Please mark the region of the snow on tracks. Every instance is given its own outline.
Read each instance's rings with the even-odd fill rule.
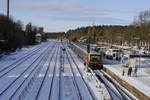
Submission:
[[[12,70],[10,73],[9,72],[7,76],[5,75],[7,77],[4,77],[0,78],[1,81],[0,86],[1,87],[0,90],[0,99],[7,100],[11,94],[15,93],[14,92],[21,83],[22,81],[26,79],[27,76],[28,78],[29,73],[32,72],[33,68],[34,70],[38,64],[38,63],[41,59],[43,55],[43,51],[44,52],[48,51],[48,49],[50,46],[46,47],[45,47],[42,52],[41,52],[33,59],[30,58],[29,60],[31,60],[30,64],[29,65],[27,64],[21,64],[23,65],[22,68],[20,64],[20,67],[17,69]],[[9,76],[14,75],[17,74],[17,77],[11,77]]]

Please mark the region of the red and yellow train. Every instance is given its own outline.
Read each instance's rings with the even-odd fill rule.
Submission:
[[[102,59],[102,55],[98,53],[94,52],[87,53],[86,50],[83,49],[78,46],[78,45],[71,43],[71,45],[70,46],[75,53],[78,54],[79,57],[85,62],[87,67],[93,69],[102,69],[103,67]]]

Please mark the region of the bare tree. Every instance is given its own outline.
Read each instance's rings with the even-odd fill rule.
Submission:
[[[148,11],[143,11],[139,13],[139,15],[134,18],[134,24],[137,25],[150,24],[150,10],[146,10]]]

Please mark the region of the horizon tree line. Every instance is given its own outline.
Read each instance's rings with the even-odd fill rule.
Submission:
[[[138,44],[139,45],[148,45],[150,42],[150,10],[146,10],[148,11],[144,11],[140,12],[134,19],[132,24],[124,26],[120,25],[106,25],[92,26],[82,27],[72,30],[68,30],[70,31],[66,32],[66,37],[69,39],[73,41],[77,41],[81,38],[88,40],[84,42],[88,42],[90,38],[90,42],[92,43],[101,42],[105,42],[113,44],[119,44],[119,45],[123,44],[132,45],[130,46]]]
[[[15,21],[14,19],[13,21],[13,18],[5,16],[5,15],[0,14],[0,54],[4,52],[7,52],[14,51],[19,48],[19,49],[26,45],[31,45],[35,44],[35,36],[38,32],[38,27],[33,25],[32,24],[30,21],[25,27],[24,29],[24,26],[20,20]],[[45,41],[46,39],[46,35],[42,36]],[[43,34],[45,33],[41,33],[39,34]]]

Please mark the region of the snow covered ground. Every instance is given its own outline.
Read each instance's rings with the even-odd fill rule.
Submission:
[[[131,77],[130,78],[127,74],[128,70],[128,68],[124,67],[122,67],[122,64],[118,61],[106,60],[106,58],[104,62],[106,67],[112,71],[117,75],[130,84],[136,88],[140,90],[145,94],[148,96],[150,96],[150,59],[148,58],[140,58],[139,60],[139,57],[136,63],[136,65],[139,65],[140,64],[140,67],[138,67],[137,72],[137,77],[134,73],[134,69],[136,68],[133,68]],[[123,70],[125,70],[125,74],[123,77],[122,74]],[[140,60],[140,63],[139,62]]]
[[[110,99],[110,96],[108,92],[103,84],[97,81],[98,79],[91,74],[86,72],[84,68],[83,62],[76,56],[76,54],[69,49],[66,44],[62,44],[62,43],[55,40],[49,40],[49,41],[32,47],[24,48],[4,57],[0,58],[0,100],[82,100],[90,100],[94,99],[95,100],[99,100]],[[65,47],[66,51],[64,53],[61,49]]]

